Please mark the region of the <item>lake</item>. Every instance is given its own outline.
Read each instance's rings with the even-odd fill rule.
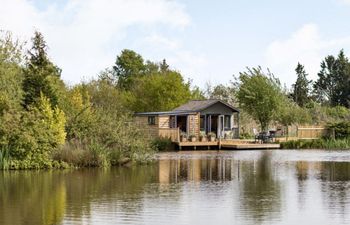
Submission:
[[[158,154],[156,162],[150,165],[103,169],[88,169],[53,171],[0,171],[0,224],[24,224],[28,225],[53,224],[150,224],[154,225],[207,224],[299,224],[350,224],[350,151],[284,150],[260,151],[202,151]]]

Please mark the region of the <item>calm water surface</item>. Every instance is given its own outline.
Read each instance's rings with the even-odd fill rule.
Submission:
[[[24,224],[28,225],[53,224],[150,224],[155,225],[178,224],[292,224],[350,224],[350,151],[275,151],[254,151],[188,152],[159,154],[157,162],[151,165],[127,168],[97,169],[88,169],[68,171],[20,171],[0,172],[0,224]]]

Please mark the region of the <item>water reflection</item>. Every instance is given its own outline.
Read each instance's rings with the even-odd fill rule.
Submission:
[[[223,157],[218,157],[216,158],[190,159],[163,159],[159,161],[159,183],[162,184],[176,183],[184,181],[228,181],[232,180],[237,173],[239,170],[240,164],[235,163],[233,159],[227,159]]]
[[[96,169],[89,169],[66,171],[13,171],[0,173],[0,224],[36,224],[40,225],[53,224],[218,224],[338,224],[350,224],[350,161],[341,161],[350,156],[350,150],[339,154],[340,160],[328,161],[332,153],[320,154],[311,151],[304,157],[299,156],[309,152],[289,151],[243,151],[241,152],[193,152],[161,154],[157,163],[151,165],[137,166],[128,168]]]

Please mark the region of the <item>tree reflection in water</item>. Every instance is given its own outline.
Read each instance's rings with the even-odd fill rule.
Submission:
[[[349,224],[350,198],[350,161],[326,161],[333,153],[305,151],[255,151],[219,152],[207,152],[167,153],[153,164],[148,165],[102,169],[98,168],[61,171],[0,171],[0,224],[22,224],[35,225],[58,224],[212,224],[281,224],[322,224]],[[350,152],[338,154],[344,159],[350,158]],[[303,158],[299,154],[311,154]],[[316,215],[310,218],[306,215]]]
[[[279,180],[274,177],[275,169],[271,163],[270,152],[262,152],[261,156],[258,160],[254,161],[243,162],[241,167],[242,181],[240,184],[240,210],[247,220],[254,220],[254,223],[258,223],[263,221],[268,217],[278,218],[281,208],[281,185]]]

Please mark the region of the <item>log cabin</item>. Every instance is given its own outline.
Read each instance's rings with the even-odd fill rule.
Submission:
[[[174,142],[180,142],[180,136],[184,135],[199,138],[199,136],[215,135],[217,139],[239,139],[239,110],[223,101],[215,99],[210,99],[208,100],[193,100],[170,111],[158,112],[145,112],[135,113],[134,117],[135,123],[153,138],[162,137],[168,137]]]

